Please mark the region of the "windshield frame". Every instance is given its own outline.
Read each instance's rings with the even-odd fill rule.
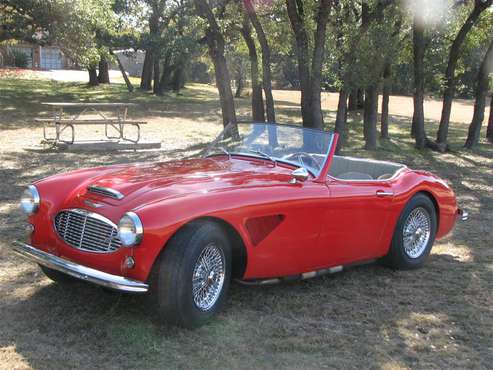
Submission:
[[[317,175],[311,168],[295,162],[275,157],[268,158],[265,156],[248,151],[242,152],[231,152],[227,151],[222,147],[224,151],[220,153],[216,152],[210,153],[213,148],[217,146],[218,142],[224,137],[224,133],[231,129],[236,124],[234,123],[229,123],[220,133],[205,149],[201,155],[206,158],[214,156],[229,156],[230,159],[233,156],[246,157],[258,159],[271,162],[286,164],[298,168],[305,168],[316,182],[325,182],[330,164],[336,148],[339,135],[332,131],[328,131],[312,128],[306,128],[300,125],[292,124],[282,124],[267,122],[244,121],[236,122],[237,125],[254,124],[261,124],[266,126],[271,125],[279,127],[291,127],[300,130],[307,130],[326,134],[330,134],[327,153],[323,154],[325,158]]]

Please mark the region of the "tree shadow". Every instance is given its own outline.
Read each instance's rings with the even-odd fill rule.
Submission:
[[[458,149],[465,136],[465,128],[451,127],[453,152],[443,154],[416,150],[409,135],[410,121],[409,117],[391,116],[391,140],[381,140],[379,151],[362,151],[361,114],[350,115],[349,131],[353,134],[344,150],[345,154],[402,162],[414,168],[430,170],[450,182],[457,193],[460,205],[472,212],[468,223],[457,225],[452,235],[437,243],[425,267],[415,271],[395,271],[375,265],[353,268],[340,274],[297,283],[255,288],[233,284],[225,310],[207,326],[193,331],[159,325],[144,297],[104,293],[101,289],[81,283],[67,289],[47,281],[35,267],[12,256],[4,248],[0,248],[0,313],[1,321],[0,348],[12,348],[30,366],[36,368],[205,368],[380,368],[384,367],[451,368],[488,368],[493,360],[491,349],[491,284],[492,280],[490,238],[493,213],[493,152],[490,145],[481,145],[472,151]],[[76,168],[123,163],[166,160],[184,157],[201,150],[205,144],[199,143],[177,150],[147,151],[116,153],[93,153],[5,151],[1,159],[10,166],[0,168],[0,213],[0,243],[6,246],[11,240],[22,238],[24,217],[16,208],[17,199],[24,186],[39,178]],[[147,103],[148,96],[142,95],[142,114],[184,115],[175,106],[164,107],[167,97]],[[278,113],[286,121],[298,107],[285,105]],[[213,106],[217,104],[212,98],[205,114],[215,114]],[[426,122],[429,135],[436,129],[436,122]],[[242,112],[247,110],[248,102],[245,98],[239,105]],[[190,114],[200,120],[196,106]],[[202,92],[195,93],[199,102]],[[334,124],[327,119],[327,128]]]
[[[487,306],[478,305],[481,300],[474,297],[475,292],[489,287],[473,288],[477,281],[469,264],[445,254],[433,254],[425,268],[417,271],[395,271],[376,265],[353,268],[340,274],[302,282],[255,288],[233,284],[230,298],[224,312],[210,324],[193,331],[165,326],[158,323],[144,296],[109,294],[88,284],[77,283],[69,287],[47,282],[39,273],[30,272],[15,278],[28,284],[32,281],[43,285],[30,294],[21,294],[18,283],[6,286],[2,314],[7,321],[0,342],[1,347],[15,345],[15,351],[33,368],[47,368],[84,365],[91,367],[132,367],[144,364],[148,367],[191,367],[212,368],[218,361],[228,368],[242,368],[242,355],[230,356],[247,347],[256,367],[308,367],[329,366],[335,368],[346,368],[348,363],[357,368],[380,367],[390,364],[400,364],[411,367],[439,367],[488,366],[488,349],[479,343],[488,339],[489,329],[477,327],[477,318],[490,314]],[[202,347],[214,349],[214,361],[208,352],[200,351]],[[348,357],[348,350],[359,352]],[[32,337],[44,337],[41,342]]]

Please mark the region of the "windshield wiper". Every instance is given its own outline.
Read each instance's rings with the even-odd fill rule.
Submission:
[[[228,159],[231,159],[231,153],[227,151],[224,147],[220,146],[218,147],[216,147],[228,156]]]
[[[247,151],[257,154],[263,157],[264,158],[268,159],[274,163],[274,167],[275,166],[277,165],[277,161],[274,158],[267,154],[259,150],[247,149]]]
[[[231,159],[231,153],[227,151],[224,147],[220,146],[216,146],[218,147],[214,147],[214,149],[217,149],[222,152],[228,156],[228,159]],[[211,154],[207,154],[206,157],[209,157],[214,155],[218,155],[219,154],[212,153]]]

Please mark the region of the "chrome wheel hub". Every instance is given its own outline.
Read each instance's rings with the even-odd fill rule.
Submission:
[[[217,301],[220,296],[224,282],[225,276],[225,258],[222,249],[217,246],[213,243],[211,243],[204,248],[197,260],[194,268],[192,282],[192,292],[194,302],[197,308],[203,311],[209,310]]]
[[[429,212],[425,209],[421,207],[418,207],[411,212],[405,222],[403,230],[403,241],[405,253],[411,258],[419,258],[423,253],[425,251],[429,241],[431,233],[431,218]]]

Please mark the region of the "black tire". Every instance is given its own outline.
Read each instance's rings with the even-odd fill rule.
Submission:
[[[166,323],[191,328],[197,327],[204,324],[220,310],[225,300],[231,279],[231,250],[230,243],[225,233],[220,226],[212,222],[198,221],[184,226],[168,243],[156,262],[151,283],[151,297],[154,302],[160,320]],[[198,307],[193,298],[192,278],[197,261],[203,251],[210,245],[219,248],[222,253],[225,268],[223,281],[218,298],[213,305],[205,310]]]
[[[47,267],[42,265],[38,265],[42,271],[48,278],[57,283],[62,285],[66,285],[71,284],[79,280],[71,276],[58,271]]]
[[[412,198],[408,202],[404,208],[398,220],[394,233],[391,246],[388,254],[384,257],[383,262],[390,267],[398,269],[413,269],[421,267],[424,263],[430,252],[435,239],[437,227],[437,217],[434,204],[428,196],[419,192]],[[409,216],[415,210],[428,212],[430,224],[430,234],[425,248],[417,256],[411,257],[406,250],[404,246],[404,228]]]

